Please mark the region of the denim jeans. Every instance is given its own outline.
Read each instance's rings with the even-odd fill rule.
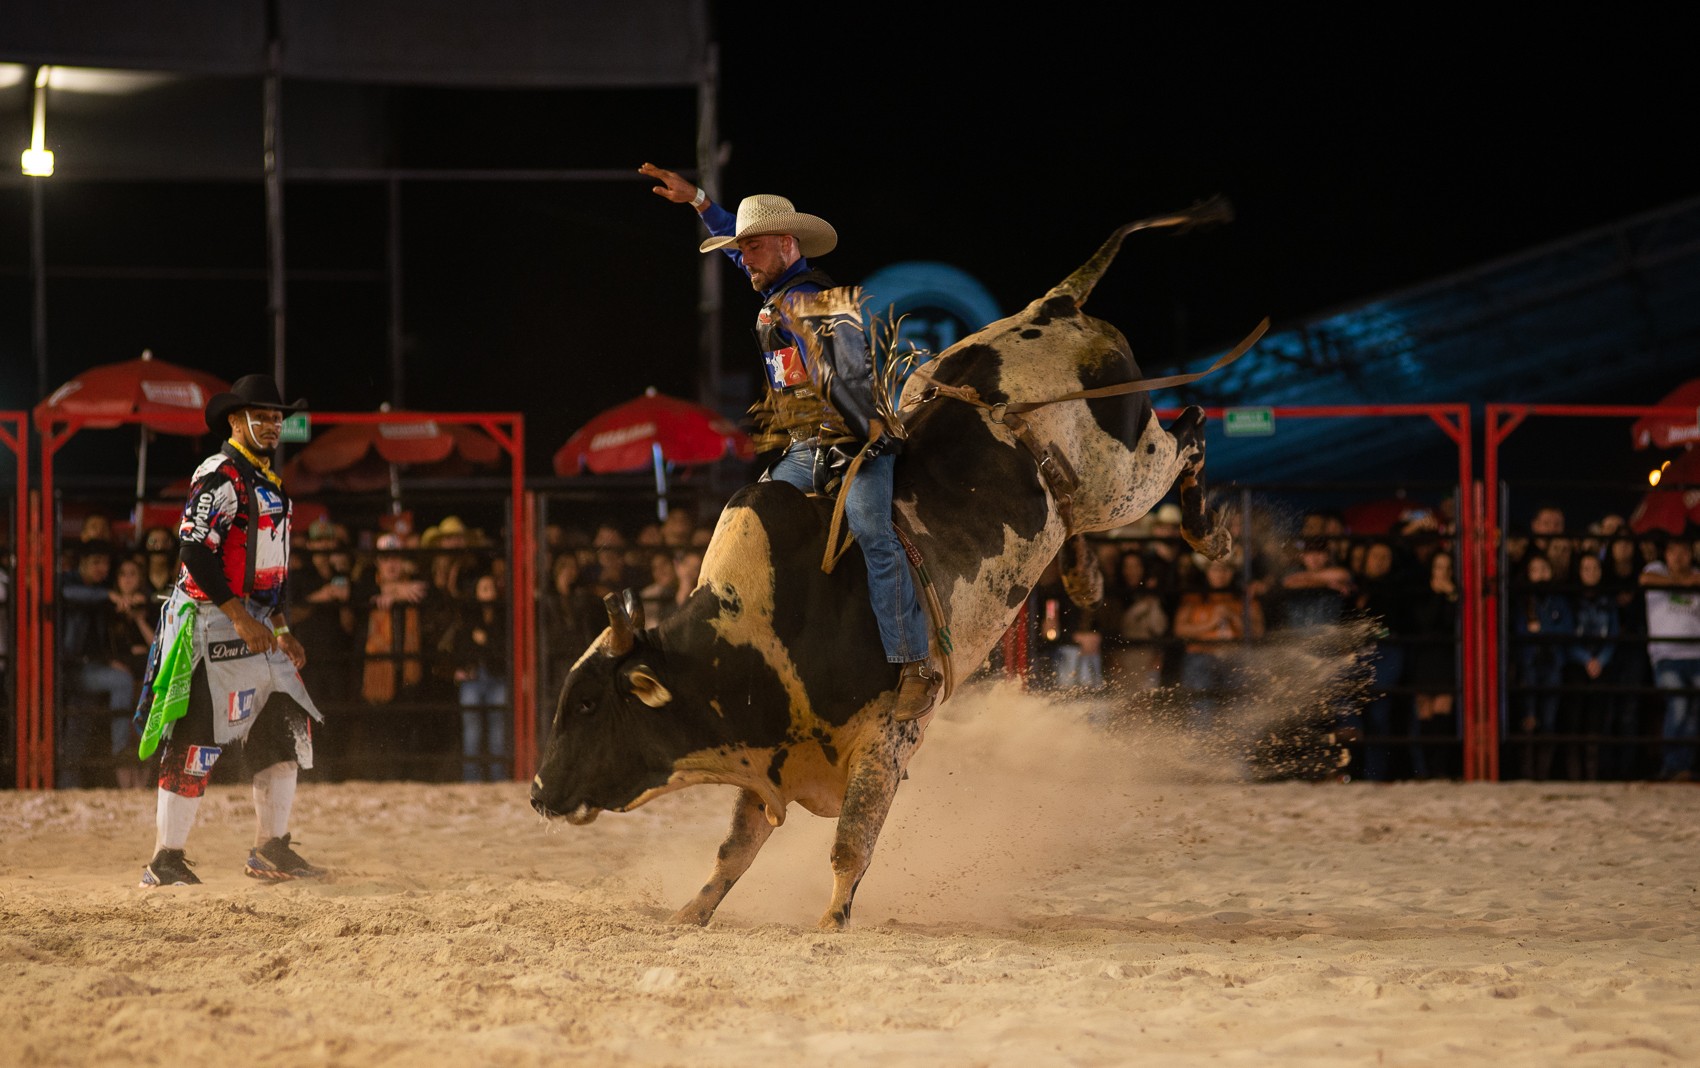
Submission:
[[[508,755],[507,726],[512,711],[507,708],[507,685],[505,679],[482,674],[459,682],[459,701],[462,707],[463,751],[463,781],[498,781],[505,778],[499,766],[501,758]]]
[[[1404,646],[1394,642],[1377,643],[1375,655],[1370,662],[1371,673],[1370,688],[1374,696],[1364,711],[1366,739],[1363,755],[1363,776],[1366,781],[1388,781],[1391,777],[1391,745],[1386,741],[1394,735],[1395,727],[1394,695],[1386,692],[1399,684],[1403,676],[1405,657]]]
[[[1662,736],[1665,743],[1660,776],[1667,777],[1682,772],[1693,772],[1696,760],[1695,742],[1700,738],[1700,696],[1674,694],[1667,697]],[[1667,690],[1700,687],[1700,658],[1661,659],[1653,664],[1655,686]]]
[[[1065,644],[1057,647],[1054,653],[1057,689],[1078,689],[1097,690],[1103,686],[1101,653],[1085,653],[1079,645]]]
[[[1188,651],[1184,654],[1181,665],[1180,680],[1181,686],[1190,693],[1194,727],[1207,731],[1215,727],[1216,713],[1227,705],[1235,684],[1233,667],[1226,659],[1213,653]]]
[[[907,557],[892,527],[892,492],[895,456],[885,455],[863,462],[849,488],[844,509],[845,522],[860,548],[866,565],[870,598],[888,663],[905,663],[926,658],[929,651],[929,625],[914,588]],[[795,486],[806,493],[814,493],[814,445],[793,442],[768,472],[768,478]]]

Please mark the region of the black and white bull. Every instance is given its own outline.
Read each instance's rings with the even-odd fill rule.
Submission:
[[[626,811],[681,787],[712,782],[739,786],[732,823],[707,882],[672,918],[683,923],[705,924],[794,803],[838,823],[830,858],[835,885],[820,927],[843,928],[900,781],[932,715],[903,724],[891,717],[898,668],[885,662],[859,554],[849,552],[829,574],[821,566],[831,515],[830,502],[773,481],[737,491],[723,510],[687,604],[648,631],[633,596],[609,596],[610,626],[574,666],[564,687],[530,801],[542,815],[584,825],[604,810]],[[1188,542],[1214,557],[1229,550],[1228,533],[1204,508],[1204,413],[1188,407],[1168,430],[1155,419],[1147,392],[1048,403],[1056,398],[1140,379],[1127,342],[1117,328],[1082,313],[1081,305],[1127,233],[1145,226],[1198,222],[1186,214],[1124,226],[1074,275],[1014,316],[989,324],[921,367],[903,390],[907,441],[895,480],[895,517],[923,558],[953,643],[951,661],[961,673],[983,662],[1067,538],[1132,522],[1178,488]],[[1072,469],[1072,492],[1060,491],[1057,468]]]

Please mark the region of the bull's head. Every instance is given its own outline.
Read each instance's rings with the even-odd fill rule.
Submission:
[[[642,605],[631,590],[604,598],[611,625],[572,669],[560,696],[549,739],[531,789],[531,805],[544,816],[584,825],[605,809],[622,810],[633,806],[669,782],[681,744],[668,719],[656,711],[672,702],[672,694],[661,680],[659,649],[645,636]]]

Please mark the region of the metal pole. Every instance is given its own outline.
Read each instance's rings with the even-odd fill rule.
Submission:
[[[282,44],[278,0],[268,0],[266,7],[268,44],[266,76],[264,80],[264,166],[267,221],[269,295],[268,304],[272,328],[273,376],[281,393],[286,391],[286,338],[283,210],[281,180],[281,126],[280,113]]]
[[[32,317],[32,346],[38,382],[36,395],[38,400],[46,399],[50,391],[48,371],[44,204],[45,184],[44,179],[36,178],[30,181],[31,222],[30,241],[30,269],[33,294]]]
[[[700,345],[703,359],[702,402],[724,415],[728,399],[724,394],[721,335],[722,279],[725,266],[718,255],[701,257],[699,268],[700,288]],[[718,49],[710,45],[698,91],[697,164],[702,186],[718,201],[723,192],[720,187],[720,164],[723,150],[718,141],[716,100]]]
[[[387,268],[388,277],[389,351],[391,370],[391,402],[395,409],[405,408],[405,384],[402,303],[403,293],[401,239],[402,220],[398,179],[392,175],[387,182],[388,197]]]

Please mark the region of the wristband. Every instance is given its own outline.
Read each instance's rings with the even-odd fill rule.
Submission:
[[[707,202],[708,198],[706,192],[700,187],[696,187],[695,195],[690,203],[693,208],[699,209]]]
[[[288,623],[281,626],[273,628],[274,636],[280,637],[291,632]]]

